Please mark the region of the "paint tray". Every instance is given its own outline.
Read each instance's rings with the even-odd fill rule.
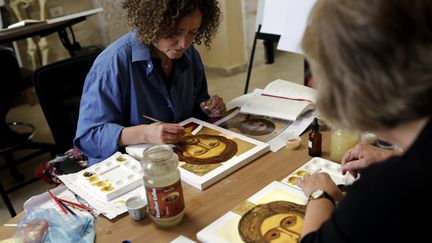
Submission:
[[[99,197],[106,200],[111,200],[136,188],[142,184],[143,176],[143,170],[140,163],[129,155],[118,152],[109,158],[86,169],[79,172],[78,179],[85,187]]]

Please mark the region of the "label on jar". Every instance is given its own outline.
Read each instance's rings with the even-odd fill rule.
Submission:
[[[182,212],[184,208],[184,202],[183,193],[180,179],[177,182],[169,186],[161,187],[152,187],[148,185],[145,186],[146,191],[147,195],[147,199],[149,208],[149,214],[157,218],[167,218],[175,216]]]

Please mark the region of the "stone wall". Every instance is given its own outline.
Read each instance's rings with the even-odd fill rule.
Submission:
[[[86,0],[47,0],[46,7],[47,18],[51,18],[49,9],[58,6],[62,7],[65,15],[71,14],[96,8],[102,7],[105,11],[89,17],[83,22],[73,25],[73,30],[77,41],[83,46],[100,45],[105,46],[114,41],[122,35],[129,31],[126,21],[126,13],[121,7],[121,0],[94,0],[90,1]],[[257,0],[242,0],[243,22],[244,34],[245,63],[249,62],[250,52],[255,31],[255,20],[257,4]],[[69,57],[69,53],[62,45],[56,33],[47,36],[47,40],[49,44],[49,63],[64,59]],[[23,18],[39,19],[39,7],[38,0],[34,0],[26,10],[22,11]],[[26,53],[27,40],[17,41],[23,66],[31,68],[30,61]],[[255,56],[254,65],[262,64],[264,61],[264,54],[262,42],[258,40]],[[37,55],[37,66],[41,66],[41,60],[39,55]],[[39,41],[39,37],[34,37],[35,44]],[[15,17],[11,10],[11,18]],[[6,4],[11,0],[5,0]],[[13,23],[18,19],[12,19]]]
[[[63,8],[64,15],[67,15],[100,7],[104,8],[104,11],[95,15],[89,17],[83,22],[76,24],[72,27],[76,40],[83,47],[94,45],[99,45],[106,46],[128,31],[126,23],[125,12],[121,7],[121,1],[115,0],[95,0],[91,1],[85,0],[47,0],[46,7],[46,13],[48,19],[52,18],[49,11],[50,8],[59,6]],[[49,44],[49,50],[48,63],[68,58],[69,54],[60,41],[57,34],[53,33],[46,37]],[[23,18],[40,19],[38,0],[34,0],[27,9],[20,11]],[[23,66],[31,68],[31,63],[30,59],[26,53],[27,41],[22,40],[17,42]],[[12,18],[11,23],[18,21],[10,8],[8,8]],[[39,53],[36,56],[37,67],[41,66],[41,59]],[[33,37],[34,43],[38,43],[40,37]],[[6,5],[10,2],[6,0]]]

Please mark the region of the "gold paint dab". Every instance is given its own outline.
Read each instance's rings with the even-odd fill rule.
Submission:
[[[94,186],[100,187],[109,185],[107,181],[99,181],[91,184]]]
[[[115,188],[110,184],[101,188],[101,191],[111,191]]]
[[[231,211],[241,216],[244,214],[256,205],[248,201],[244,201],[234,207]]]
[[[289,177],[287,181],[288,181],[289,184],[296,185],[296,179],[299,177],[295,176],[290,176],[292,177]]]
[[[97,175],[93,175],[93,176],[88,177],[88,180],[91,182],[95,182],[99,180],[99,179]]]
[[[310,172],[304,170],[300,170],[295,173],[295,174],[301,177],[305,176],[306,175],[310,175]]]

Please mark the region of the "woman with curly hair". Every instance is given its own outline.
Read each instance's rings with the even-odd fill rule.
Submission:
[[[76,137],[74,141],[75,146],[89,156],[90,165],[102,161],[120,149],[128,145],[147,143],[176,143],[184,134],[184,128],[176,123],[193,116],[201,118],[221,116],[226,110],[223,100],[217,96],[209,97],[204,69],[199,53],[192,44],[204,44],[208,49],[220,23],[221,13],[217,0],[124,0],[123,7],[127,12],[128,24],[131,31],[107,47],[96,59],[86,79],[82,96]],[[150,123],[143,115],[152,117],[163,122]]]

